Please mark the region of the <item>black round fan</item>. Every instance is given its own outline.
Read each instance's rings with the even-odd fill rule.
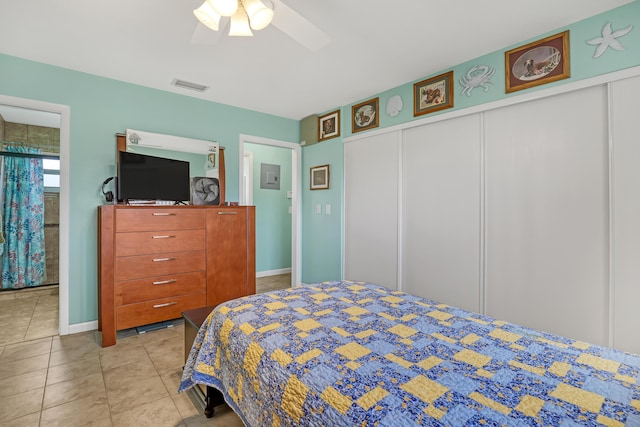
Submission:
[[[217,178],[207,177],[194,177],[192,180],[192,199],[191,201],[193,205],[219,205],[220,201],[220,190],[219,181]]]

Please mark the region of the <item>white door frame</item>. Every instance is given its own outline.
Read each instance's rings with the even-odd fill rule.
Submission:
[[[247,167],[243,170],[242,169],[243,177],[246,173],[246,179],[243,179],[242,195],[240,200],[242,200],[244,204],[253,204],[253,152],[244,152],[244,159],[243,166]]]
[[[301,217],[301,177],[300,170],[302,162],[301,159],[301,146],[295,143],[261,137],[243,134],[239,134],[239,200],[241,205],[245,205],[243,188],[244,160],[244,144],[249,143],[273,146],[292,150],[292,243],[292,284],[296,286],[301,284],[301,246]]]
[[[61,121],[60,126],[60,211],[59,238],[59,335],[66,335],[70,333],[69,328],[69,215],[70,211],[69,202],[69,184],[70,124],[70,106],[8,96],[0,95],[0,104],[52,113],[60,114]]]

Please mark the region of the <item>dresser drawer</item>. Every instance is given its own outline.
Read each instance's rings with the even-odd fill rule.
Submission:
[[[130,232],[116,233],[115,238],[115,249],[117,256],[126,256],[161,253],[200,250],[205,250],[205,229],[193,229],[191,230],[171,230],[144,232]]]
[[[175,252],[152,255],[146,255],[122,257],[116,257],[115,262],[115,268],[114,281],[121,281],[137,279],[197,271],[204,271],[206,268],[205,251],[187,251],[185,252]]]
[[[196,272],[154,277],[115,283],[115,303],[117,306],[153,300],[157,299],[190,294],[201,292],[206,292],[206,275],[204,271]]]
[[[166,298],[145,302],[120,306],[116,310],[117,325],[115,329],[120,330],[142,325],[180,318],[183,311],[205,306],[206,298],[206,293],[200,293]]]
[[[120,232],[143,231],[168,230],[191,229],[205,228],[205,211],[201,209],[149,207],[147,208],[132,208],[116,209],[115,218],[115,231]]]

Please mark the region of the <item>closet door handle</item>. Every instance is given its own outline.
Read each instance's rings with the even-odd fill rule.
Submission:
[[[151,214],[154,216],[175,216],[176,214],[177,213],[161,212],[155,212]]]
[[[233,211],[231,212],[223,212],[219,211],[218,214],[219,215],[237,215],[238,212]]]
[[[173,235],[155,235],[151,237],[154,239],[161,239],[174,238],[177,236]]]
[[[176,258],[169,257],[167,258],[155,258],[154,257],[153,262],[161,262],[172,261],[176,259]]]
[[[153,307],[154,309],[159,308],[170,306],[177,304],[177,303],[178,302],[174,301],[172,302],[171,302],[160,304],[153,305]]]
[[[166,284],[175,283],[177,282],[177,279],[168,279],[170,280],[156,281],[152,282],[153,285],[162,285]]]

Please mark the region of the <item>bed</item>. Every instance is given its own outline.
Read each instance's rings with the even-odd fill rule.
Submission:
[[[240,298],[220,305],[211,313],[199,331],[185,367],[179,391],[185,390],[197,383],[211,386],[221,391],[225,400],[247,426],[504,426],[640,426],[640,356],[533,330],[372,284],[344,281],[337,281],[300,287]]]

